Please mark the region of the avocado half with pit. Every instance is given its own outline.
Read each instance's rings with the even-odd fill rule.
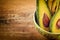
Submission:
[[[39,0],[38,3],[38,16],[39,26],[43,29],[48,31],[49,29],[49,24],[51,17],[51,15],[46,3],[45,0]]]
[[[55,14],[52,18],[50,24],[50,29],[52,33],[60,33],[60,8],[56,14],[55,12]]]

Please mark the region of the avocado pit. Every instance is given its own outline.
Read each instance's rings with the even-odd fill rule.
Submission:
[[[50,20],[49,19],[47,15],[45,14],[44,13],[43,20],[43,24],[45,27],[49,27]]]
[[[60,19],[59,19],[56,24],[57,27],[60,28]]]

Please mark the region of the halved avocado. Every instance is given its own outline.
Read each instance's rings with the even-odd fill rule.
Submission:
[[[50,29],[52,33],[60,33],[60,8],[57,13],[55,13],[51,20],[50,25]]]
[[[38,14],[39,18],[38,16],[39,23],[39,26],[43,29],[49,31],[49,24],[51,16],[50,12],[45,1],[43,0],[39,0],[38,4],[39,2],[38,9]]]

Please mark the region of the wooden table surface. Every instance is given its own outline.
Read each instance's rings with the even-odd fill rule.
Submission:
[[[19,20],[20,22],[19,22],[19,26],[17,26],[18,24],[14,24],[15,25],[13,28],[15,28],[15,29],[13,29],[14,30],[12,34],[10,34],[10,36],[7,34],[5,36],[3,36],[4,34],[2,34],[2,35],[0,34],[0,40],[48,40],[40,34],[38,33],[38,31],[36,30],[33,22],[33,15],[35,13],[36,10],[36,0],[0,0],[0,16],[1,16],[1,12],[3,12],[5,15],[7,11],[9,14],[10,12],[8,12],[8,10],[11,10],[12,9],[12,12],[13,10],[16,10],[14,11],[15,12],[15,14],[19,14],[20,20]],[[12,32],[12,30],[11,29],[9,29]],[[2,8],[3,10],[1,10]],[[6,30],[6,29],[5,29]],[[11,37],[10,37],[11,36]]]

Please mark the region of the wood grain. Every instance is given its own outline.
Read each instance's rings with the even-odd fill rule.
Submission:
[[[11,22],[10,24],[6,24],[6,25],[5,24],[0,24],[0,40],[48,40],[39,33],[38,33],[38,31],[36,30],[33,22],[33,15],[35,12],[36,11],[36,0],[0,0],[0,17],[3,17],[4,16],[5,18],[2,19],[8,19],[10,14],[14,14],[15,16],[17,16],[17,19],[19,17],[19,19],[18,19],[19,21],[14,21],[14,20],[12,20],[13,22]],[[8,21],[8,23],[10,22]],[[16,15],[15,14],[16,14]],[[14,17],[15,18],[15,17]],[[0,18],[1,19],[1,18]],[[17,23],[16,23],[17,22]]]

